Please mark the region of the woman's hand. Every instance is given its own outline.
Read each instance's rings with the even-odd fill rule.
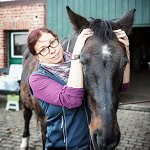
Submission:
[[[87,28],[88,29],[83,29],[83,30],[79,35],[75,44],[73,52],[75,54],[80,54],[82,49],[84,45],[86,40],[94,34],[94,33],[91,29]]]
[[[128,37],[125,32],[126,31],[124,31],[120,29],[112,31],[116,34],[116,35],[119,41],[125,45],[126,51],[128,58],[129,60],[129,53],[130,55],[129,48],[129,42]]]
[[[129,47],[129,42],[128,37],[125,32],[126,31],[124,31],[120,29],[112,31],[116,34],[116,35],[119,41],[125,45],[125,47]]]

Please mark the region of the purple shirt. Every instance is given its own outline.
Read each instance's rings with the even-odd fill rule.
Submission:
[[[122,83],[121,92],[127,91],[127,90],[129,87],[129,83],[124,83],[123,85]]]
[[[50,104],[61,106],[64,106],[71,109],[71,108],[75,108],[80,106],[84,97],[84,89],[82,88],[73,88],[69,87],[66,85],[64,86],[55,81],[50,78],[41,75],[35,74],[34,74],[30,76],[29,81],[31,87],[33,91],[33,95],[34,97],[42,100]],[[128,89],[129,83],[125,83],[127,84],[123,84],[122,87],[121,92],[125,91]]]

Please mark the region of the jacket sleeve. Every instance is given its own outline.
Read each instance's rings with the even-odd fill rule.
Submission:
[[[129,87],[129,82],[127,83],[123,83],[121,88],[121,92],[123,92],[127,91],[127,90]]]
[[[82,88],[72,88],[65,85],[66,86],[64,86],[53,80],[47,77],[41,75],[33,74],[32,74],[29,79],[29,83],[33,92],[33,96],[36,98],[40,99],[48,103],[55,105],[64,106],[71,109],[72,108],[78,107],[81,106],[83,98],[84,98],[84,89]]]

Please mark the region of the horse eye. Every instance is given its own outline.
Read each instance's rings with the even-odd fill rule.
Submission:
[[[80,62],[83,64],[81,65],[86,65],[87,63],[87,59],[85,59],[81,57],[80,60]]]
[[[127,64],[126,62],[123,67],[125,68]]]
[[[123,65],[124,63],[123,67],[126,67],[127,63],[129,62],[127,58],[125,59]]]
[[[120,67],[123,69],[125,69],[126,65],[127,65],[128,61],[127,57],[122,57],[120,63]]]
[[[80,57],[80,61],[83,65],[87,64],[89,60],[89,56],[86,54],[81,53]]]
[[[127,64],[129,62],[128,58],[126,58],[125,63]]]

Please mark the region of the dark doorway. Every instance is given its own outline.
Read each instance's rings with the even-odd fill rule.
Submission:
[[[148,66],[148,62],[150,62],[150,27],[137,27],[139,28],[134,28],[132,31],[132,33],[130,37],[129,36],[130,44],[131,61],[131,71],[147,71],[149,70]]]
[[[120,102],[129,102],[144,101],[150,99],[150,27],[136,27],[134,28],[133,28],[131,36],[129,37],[130,43],[130,55],[131,73],[130,86],[128,90],[128,91],[125,92],[120,94]],[[141,103],[141,105],[147,105],[147,103]]]

